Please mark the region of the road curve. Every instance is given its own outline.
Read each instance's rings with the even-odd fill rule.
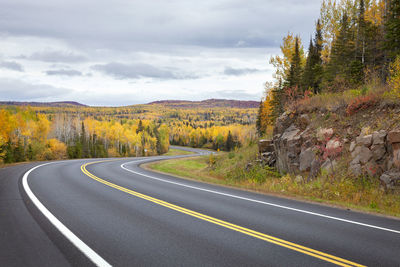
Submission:
[[[1,239],[0,244],[0,265],[15,266],[111,265],[116,266],[136,265],[227,266],[313,266],[330,265],[353,266],[365,265],[372,266],[400,266],[400,221],[393,219],[333,208],[186,180],[145,170],[138,165],[157,158],[125,158],[121,159],[99,159],[60,161],[38,167],[25,176],[27,186],[40,203],[73,235],[90,249],[90,253],[71,240],[71,236],[60,231],[42,212],[24,187],[22,178],[27,171],[40,164],[30,164],[0,169],[0,207],[6,216],[0,216]]]

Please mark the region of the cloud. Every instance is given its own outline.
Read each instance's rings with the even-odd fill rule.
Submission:
[[[237,76],[249,74],[254,73],[260,72],[263,71],[258,69],[252,68],[239,68],[225,67],[224,74],[225,75]]]
[[[64,2],[48,0],[35,1],[23,0],[2,0],[0,8],[6,16],[0,23],[0,31],[13,35],[36,36],[61,39],[78,47],[88,46],[92,48],[123,49],[134,50],[138,47],[152,49],[156,43],[162,48],[166,45],[184,45],[204,47],[256,47],[277,46],[284,34],[288,31],[299,33],[307,39],[314,29],[314,23],[319,13],[320,1],[276,0],[253,0],[243,1],[231,0],[225,1],[205,0],[200,2],[192,0],[162,1],[158,0],[148,1],[137,1],[115,0],[111,6],[108,1],[88,0],[84,1],[76,0],[71,0]]]
[[[198,78],[194,75],[189,75],[175,72],[168,69],[159,68],[145,63],[127,64],[112,62],[112,63],[92,65],[92,69],[114,77],[118,79],[134,79],[145,78],[168,79],[191,79]]]
[[[244,90],[221,90],[217,92],[217,96],[225,99],[229,99],[246,100],[259,100],[260,97],[258,93],[250,93]]]
[[[85,56],[77,54],[72,52],[60,51],[43,51],[41,52],[36,52],[32,54],[29,56],[21,55],[20,58],[39,61],[57,63],[55,62],[60,62],[73,63],[86,61],[87,59]]]
[[[64,96],[72,92],[73,90],[65,88],[57,87],[45,84],[32,84],[28,83],[15,79],[0,79],[0,99],[7,101],[30,101],[34,100],[43,101],[47,101],[62,100]]]
[[[54,75],[67,76],[82,76],[82,73],[80,71],[74,70],[60,69],[58,70],[51,70],[45,71],[46,74],[50,76]]]
[[[3,61],[1,62],[0,63],[0,68],[3,68],[12,70],[16,71],[23,72],[24,70],[22,65],[16,62],[12,61]]]

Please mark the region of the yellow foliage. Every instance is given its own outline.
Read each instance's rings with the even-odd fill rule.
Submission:
[[[283,39],[283,43],[280,47],[282,54],[282,56],[271,56],[269,63],[273,65],[275,69],[275,73],[273,75],[277,80],[281,79],[285,79],[288,75],[290,70],[290,63],[292,59],[294,53],[296,36],[292,33],[289,32]],[[300,56],[302,64],[304,64],[306,60],[301,40],[298,36],[299,44],[301,45],[299,46]]]
[[[248,139],[253,139],[256,135],[253,123],[255,122],[257,110],[251,107],[246,108],[246,102],[242,108],[212,107],[205,106],[181,108],[179,102],[175,108],[161,105],[145,105],[113,108],[103,107],[77,107],[73,106],[61,107],[53,107],[45,106],[28,108],[0,106],[0,139],[2,143],[10,142],[10,150],[22,143],[24,147],[24,158],[31,160],[40,159],[56,159],[63,158],[67,155],[72,158],[89,157],[101,157],[110,156],[136,156],[161,154],[168,151],[170,142],[177,144],[199,147],[205,147],[225,149],[229,131],[235,146],[246,143]],[[142,127],[138,127],[140,121]]]
[[[107,152],[108,152],[108,156],[111,157],[119,157],[119,155],[117,151],[113,148],[109,148]]]
[[[260,115],[260,124],[261,128],[265,133],[269,126],[270,126],[274,124],[273,113],[272,115],[273,109],[273,104],[274,98],[273,100],[272,90],[274,89],[274,85],[271,83],[266,82],[265,87],[265,97],[263,102],[262,103]]]
[[[391,88],[391,90],[390,95],[391,95],[395,97],[399,97],[400,99],[400,56],[397,56],[396,60],[390,65],[390,75],[389,84]]]
[[[380,26],[384,23],[383,22],[385,11],[385,2],[383,1],[377,1],[374,0],[366,2],[365,20],[372,23],[373,25]]]
[[[51,159],[63,159],[67,158],[67,146],[62,142],[56,139],[51,139],[47,140],[47,146],[51,155]]]
[[[35,124],[34,133],[33,137],[38,140],[42,142],[44,142],[47,138],[47,136],[50,130],[50,123],[49,121],[44,114],[38,114],[37,117],[38,117],[38,121]]]

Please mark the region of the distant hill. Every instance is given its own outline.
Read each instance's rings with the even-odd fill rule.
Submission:
[[[146,105],[161,105],[165,107],[172,108],[188,108],[186,109],[195,108],[241,108],[245,109],[250,108],[259,108],[259,102],[257,101],[230,100],[224,99],[208,99],[201,101],[174,100],[164,100],[156,101],[145,104]],[[90,107],[90,106],[73,101],[44,102],[30,102],[8,101],[0,101],[0,105],[26,106],[39,107]],[[139,105],[133,105],[129,107],[141,106]]]
[[[176,100],[164,100],[151,102],[146,105],[157,105],[157,104],[175,108],[192,108],[196,107],[209,108],[221,107],[234,108],[258,108],[260,101],[247,101],[237,100],[215,99],[206,99],[208,100],[198,101]]]
[[[28,102],[8,101],[0,101],[0,105],[7,105],[22,106],[26,106],[45,107],[69,107],[73,106],[80,107],[86,107],[88,106],[77,102],[71,101],[48,102]]]

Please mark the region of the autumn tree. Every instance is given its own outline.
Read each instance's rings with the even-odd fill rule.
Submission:
[[[296,38],[299,46],[299,52],[301,64],[305,61],[303,49],[299,37],[295,37],[292,33],[288,33],[283,39],[283,42],[280,48],[282,54],[280,57],[279,55],[271,57],[269,63],[275,67],[275,72],[272,76],[277,80],[282,80],[287,81],[290,71],[292,59],[295,50],[296,42]]]

